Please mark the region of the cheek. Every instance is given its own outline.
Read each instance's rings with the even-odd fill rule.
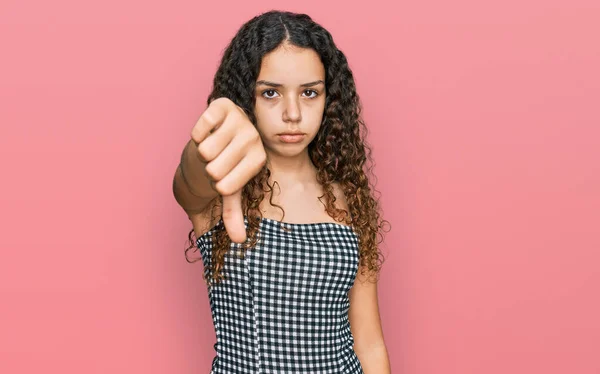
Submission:
[[[257,127],[262,133],[267,132],[273,127],[272,123],[278,123],[277,111],[273,108],[265,108],[258,105],[255,109],[255,114],[257,122]]]
[[[256,127],[260,134],[268,137],[276,132],[281,129],[276,125],[281,122],[281,115],[278,116],[277,112],[274,110],[263,110],[261,111],[256,111]]]
[[[307,118],[307,119],[311,125],[311,127],[314,127],[317,132],[324,116],[324,105],[321,106],[315,107],[310,110],[308,114],[309,114],[309,118]]]
[[[254,113],[257,121],[259,125],[264,122],[265,115],[268,113],[263,106],[259,105],[255,105],[254,109]]]

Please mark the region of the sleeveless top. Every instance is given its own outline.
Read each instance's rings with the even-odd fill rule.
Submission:
[[[226,278],[216,285],[207,287],[216,339],[215,351],[210,374],[293,373],[330,373],[363,374],[363,369],[353,349],[354,342],[348,318],[349,303],[348,292],[353,285],[358,268],[358,235],[351,227],[333,222],[309,223],[287,223],[263,217],[259,225],[257,245],[245,251],[245,258],[241,259],[236,252],[243,248],[241,243],[231,243],[230,250],[226,253],[223,271]],[[213,228],[198,238],[196,243],[201,254],[205,273],[209,273],[213,243],[212,238],[215,229],[225,229],[221,219]],[[246,227],[248,222],[244,216]]]

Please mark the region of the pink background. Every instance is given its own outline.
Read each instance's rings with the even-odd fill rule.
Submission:
[[[385,216],[393,225],[383,248],[387,257],[380,283],[381,314],[393,372],[410,374],[451,373],[600,373],[600,196],[600,4],[597,0],[547,1],[453,1],[387,2],[309,1],[294,3],[269,2],[115,1],[2,1],[0,7],[0,78],[2,259],[0,266],[0,373],[208,373],[213,353],[214,335],[206,291],[201,279],[201,263],[187,264],[183,251],[191,224],[171,194],[172,176],[192,126],[202,113],[221,51],[244,21],[261,12],[274,8],[306,12],[329,29],[350,61],[365,109]]]

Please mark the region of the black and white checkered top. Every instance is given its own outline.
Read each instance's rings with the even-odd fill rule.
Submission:
[[[243,260],[236,253],[243,244],[233,243],[225,257],[224,274],[227,279],[207,288],[217,341],[214,347],[216,354],[212,362],[211,374],[299,373],[342,373],[353,374],[364,373],[353,348],[353,340],[348,317],[349,303],[348,292],[353,285],[358,268],[358,236],[350,226],[330,222],[314,223],[286,223],[263,217],[260,222],[256,246],[247,250]],[[198,238],[196,242],[201,254],[206,275],[211,261],[212,236],[216,229],[224,229],[222,220],[210,230]]]

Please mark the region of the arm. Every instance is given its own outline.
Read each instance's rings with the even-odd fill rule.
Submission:
[[[378,306],[377,287],[377,281],[372,279],[367,279],[369,272],[365,272],[367,275],[363,276],[359,270],[354,284],[349,293],[350,304],[349,317],[351,327],[351,331],[354,337],[354,349],[360,362],[365,374],[390,374],[391,370],[387,350],[384,340]]]
[[[176,170],[173,181],[173,193],[175,198],[178,203],[190,217],[195,214],[203,212],[208,205],[214,198],[218,196],[218,192],[212,187],[206,174],[202,171],[206,165],[199,157],[197,147],[191,138],[183,150],[181,157],[181,161]]]

